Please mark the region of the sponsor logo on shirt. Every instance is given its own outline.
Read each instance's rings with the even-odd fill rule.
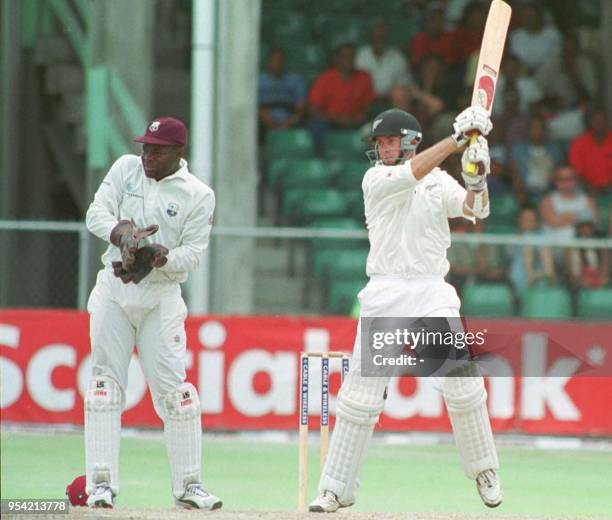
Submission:
[[[169,203],[166,212],[170,217],[173,217],[177,215],[179,210],[179,205],[175,203]]]

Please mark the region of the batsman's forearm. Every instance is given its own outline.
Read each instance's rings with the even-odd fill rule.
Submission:
[[[414,177],[419,180],[426,176],[434,168],[440,164],[452,153],[457,150],[456,143],[450,136],[437,143],[424,151],[417,154],[410,162]]]

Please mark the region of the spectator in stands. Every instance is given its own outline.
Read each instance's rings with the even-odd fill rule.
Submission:
[[[394,108],[398,108],[414,115],[425,126],[441,111],[444,106],[443,101],[439,98],[422,90],[414,83],[407,85],[397,85],[391,91],[391,104]]]
[[[612,131],[608,126],[607,115],[604,107],[594,107],[589,113],[587,117],[588,130],[571,142],[569,153],[569,162],[591,191],[602,190],[612,186]]]
[[[276,47],[268,53],[264,71],[259,74],[258,81],[259,113],[260,124],[263,130],[294,127],[300,123],[305,111],[306,99],[306,86],[304,78],[296,74],[286,72],[286,56],[283,49]]]
[[[507,266],[506,258],[502,246],[494,244],[479,244],[476,250],[477,276],[478,281],[484,282],[503,283],[507,281],[506,264]],[[477,219],[472,229],[476,233],[484,233],[486,230],[486,220]]]
[[[523,206],[520,211],[518,217],[518,222],[521,234],[524,239],[524,244],[513,248],[509,277],[515,292],[520,295],[523,290],[530,286],[542,284],[553,284],[556,280],[553,258],[550,249],[545,246],[540,246],[541,237],[536,209],[530,206]]]
[[[510,165],[512,176],[516,183],[516,190],[522,200],[526,200],[528,195],[541,195],[548,189],[555,170],[562,162],[562,152],[558,144],[547,139],[546,124],[543,118],[538,115],[532,115],[529,121],[527,139],[517,142],[512,145],[510,156],[511,160]]]
[[[452,34],[454,51],[453,62],[466,62],[474,53],[479,51],[481,44],[484,27],[486,22],[487,12],[482,2],[476,0],[468,3],[463,10],[462,20]]]
[[[500,77],[497,83],[492,113],[494,117],[504,113],[505,93],[507,89],[512,89],[516,91],[518,95],[518,108],[521,113],[525,113],[529,112],[531,106],[542,99],[543,95],[539,86],[534,79],[522,73],[520,61],[514,56],[510,54],[503,59],[503,66]]]
[[[369,73],[355,68],[355,46],[347,43],[339,46],[335,51],[334,66],[322,72],[315,80],[309,95],[311,126],[315,143],[319,151],[322,149],[324,134],[330,128],[356,129],[365,123],[368,117],[368,110],[375,97],[371,79]]]
[[[561,49],[561,38],[558,30],[553,26],[545,25],[541,8],[536,2],[524,4],[519,11],[521,26],[510,33],[509,46],[511,53],[518,57],[521,62],[526,65],[530,72],[534,71],[552,57],[558,55]],[[557,81],[557,78],[551,78],[552,81]]]
[[[590,220],[597,224],[598,220],[598,210],[593,198],[585,194],[578,185],[576,174],[572,166],[561,166],[556,170],[554,178],[555,190],[550,194],[543,198],[540,204],[540,213],[544,223],[544,231],[547,235],[565,238],[572,238],[575,234],[575,226],[577,222]]]
[[[586,248],[582,249],[574,248],[566,251],[566,263],[567,269],[570,275],[570,284],[574,290],[584,288],[594,289],[605,286],[608,282],[609,269],[608,262],[609,262],[608,251],[604,249]],[[587,220],[576,223],[576,236],[580,238],[593,238],[596,233],[595,225],[592,220]]]
[[[581,103],[596,99],[598,95],[598,81],[596,68],[591,57],[581,51],[576,34],[571,33],[564,35],[561,52],[554,56],[549,57],[535,72],[534,76],[550,105],[558,109],[566,109],[574,107]],[[504,70],[508,62],[504,61]]]
[[[434,54],[442,58],[447,65],[451,65],[455,61],[453,41],[453,36],[451,32],[444,30],[444,8],[442,4],[438,2],[434,2],[429,6],[427,11],[424,31],[417,33],[411,42],[406,47],[413,69],[418,68],[423,58],[430,54]]]
[[[368,71],[372,80],[377,103],[383,105],[382,110],[388,108],[391,91],[397,85],[407,86],[413,83],[412,76],[402,53],[396,48],[389,45],[389,32],[387,24],[382,19],[376,19],[372,24],[370,32],[369,44],[361,47],[357,51],[355,63],[357,69]]]

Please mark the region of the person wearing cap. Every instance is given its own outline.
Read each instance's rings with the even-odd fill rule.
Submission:
[[[103,266],[88,301],[92,358],[92,373],[85,399],[85,432],[87,505],[91,507],[112,507],[119,490],[118,474],[121,414],[125,407],[128,370],[134,345],[138,347],[140,364],[149,386],[155,410],[164,423],[164,433],[171,471],[173,493],[177,506],[208,510],[221,508],[220,499],[204,490],[201,481],[201,410],[197,389],[185,379],[186,337],[184,323],[187,313],[180,286],[200,263],[209,240],[215,204],[214,191],[189,172],[184,156],[188,141],[187,130],[182,121],[169,117],[160,117],[150,123],[144,135],[133,139],[142,144],[142,155],[122,155],[112,166],[98,189],[86,215],[88,230],[109,244],[102,258]],[[140,250],[149,247],[156,253],[142,280],[116,274],[116,264],[129,269],[130,252],[125,244],[134,246],[136,260]]]

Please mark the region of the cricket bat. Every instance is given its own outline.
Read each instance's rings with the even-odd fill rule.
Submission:
[[[501,61],[512,10],[508,4],[501,0],[492,0],[487,19],[482,40],[472,96],[471,104],[481,106],[491,113],[495,92],[496,85],[499,75]],[[476,163],[468,163],[466,173],[476,176],[477,170]],[[469,140],[472,144],[476,142],[478,134],[474,133]]]

